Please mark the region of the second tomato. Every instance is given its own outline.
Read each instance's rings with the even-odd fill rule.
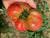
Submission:
[[[31,11],[30,9],[30,15],[28,15],[28,17],[26,21],[27,25],[27,27],[29,30],[36,31],[39,29],[40,29],[41,26],[43,21],[42,22],[42,17],[41,13],[37,10],[32,9]]]

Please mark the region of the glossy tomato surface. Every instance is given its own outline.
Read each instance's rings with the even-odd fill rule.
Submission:
[[[16,21],[15,24],[15,28],[19,31],[26,31],[27,29],[25,22],[22,20],[20,19]]]
[[[30,15],[33,15],[38,17],[42,19],[42,16],[40,12],[36,9],[32,9],[29,11]]]
[[[39,29],[40,29],[40,28],[42,24],[42,16],[40,12],[35,10],[30,10],[30,15],[28,15],[28,17],[26,21],[27,25],[27,28],[30,30],[35,31]]]
[[[19,3],[17,2],[12,4],[8,7],[7,12],[8,16],[12,19],[13,22],[16,22],[19,17],[23,11],[27,9],[28,10],[29,10],[29,6],[25,3]]]

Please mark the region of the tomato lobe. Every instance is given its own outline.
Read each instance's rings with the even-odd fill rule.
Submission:
[[[15,24],[15,28],[19,31],[26,31],[27,29],[25,22],[22,20],[20,19],[16,21]]]

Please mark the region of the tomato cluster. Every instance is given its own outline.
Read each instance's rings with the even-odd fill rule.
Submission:
[[[40,12],[38,10],[34,9],[30,9],[28,5],[29,4],[23,3],[14,3],[12,4],[8,7],[7,12],[8,15],[15,24],[15,28],[19,31],[24,31],[28,30],[35,31],[39,29],[41,27],[42,23],[43,19],[42,21],[42,16]]]

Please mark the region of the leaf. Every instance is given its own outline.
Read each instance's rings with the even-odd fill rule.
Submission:
[[[46,29],[46,27],[42,27],[38,30],[41,31],[42,31]]]
[[[31,37],[34,33],[35,32],[28,32],[29,37]]]
[[[47,38],[47,36],[44,36],[44,38]]]
[[[43,9],[43,7],[40,3],[39,8],[42,9]]]
[[[39,38],[39,35],[35,34],[35,38]]]
[[[21,32],[19,33],[21,34],[25,34],[27,32],[25,31]]]
[[[17,29],[13,26],[12,25],[13,29],[19,32],[18,30],[16,30]]]
[[[50,21],[48,20],[44,21],[47,23]]]
[[[35,1],[35,2],[37,6],[37,1]]]
[[[45,27],[48,29],[50,29],[50,24]]]
[[[5,7],[3,7],[1,8],[5,11],[7,11]]]
[[[33,38],[35,38],[35,36],[30,37]]]
[[[43,28],[45,25],[45,23],[43,23],[42,26]]]
[[[40,37],[43,38],[43,36]]]
[[[50,17],[48,17],[48,20],[50,20]]]
[[[44,13],[43,15],[42,13],[43,21],[47,19],[47,17]]]
[[[7,28],[6,33],[11,32],[11,31],[12,30],[8,29]]]
[[[44,1],[44,7],[47,8],[48,8],[48,5],[46,1]]]
[[[46,12],[49,12],[49,8],[46,8]]]

